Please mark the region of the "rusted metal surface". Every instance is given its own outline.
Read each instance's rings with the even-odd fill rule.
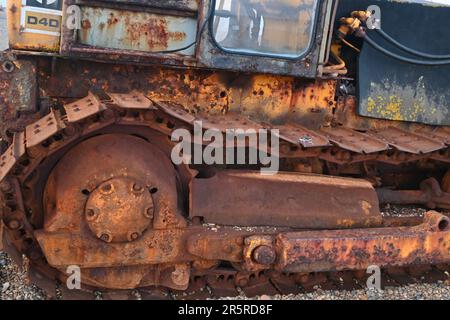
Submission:
[[[183,261],[183,229],[175,229],[164,231],[158,230],[170,227],[177,228],[185,226],[185,221],[180,217],[177,198],[176,178],[168,159],[156,148],[143,139],[127,135],[115,134],[89,139],[68,153],[52,172],[48,181],[44,197],[44,228],[35,235],[51,266],[60,267],[74,264],[86,268],[109,268],[108,276],[98,279],[99,270],[85,273],[87,280],[108,287],[128,287],[132,278],[134,284],[139,283],[146,275],[142,268],[132,266],[160,263]],[[122,266],[131,266],[126,270],[127,277],[114,278]],[[95,162],[103,163],[100,167],[87,165]],[[129,161],[129,154],[133,154],[133,162]],[[179,281],[173,287],[180,288]],[[148,249],[142,252],[142,245]]]
[[[221,260],[233,262],[238,262],[242,261],[242,247],[244,243],[244,236],[249,234],[244,232],[239,232],[231,230],[226,230],[219,232],[206,232],[206,229],[205,232],[193,234],[189,237],[187,244],[187,251],[191,254],[202,258],[203,259],[208,261]]]
[[[175,5],[174,10],[169,10],[173,7],[170,3],[164,4],[141,3],[136,2],[126,3],[119,1],[104,3],[95,3],[96,7],[85,1],[80,5],[84,14],[82,28],[79,34],[81,41],[77,42],[75,32],[63,25],[62,32],[61,52],[66,55],[98,60],[117,61],[151,64],[161,64],[183,66],[192,66],[239,71],[244,71],[281,74],[293,76],[305,76],[313,79],[316,75],[317,67],[320,62],[319,53],[322,42],[321,37],[314,37],[324,29],[325,20],[320,14],[314,32],[311,48],[303,58],[298,60],[266,57],[256,57],[240,54],[227,54],[217,47],[209,33],[208,23],[211,3],[207,1],[203,2],[198,9],[181,2]],[[121,14],[113,14],[117,20],[112,26],[108,26],[109,11],[116,11]],[[167,53],[167,49],[180,49],[190,44],[195,44],[186,50]],[[319,6],[319,13],[324,14],[327,6],[321,2]],[[204,26],[200,39],[196,39],[198,26]],[[145,36],[145,30],[156,29],[160,30],[164,31],[158,34],[150,32]],[[115,37],[109,29],[116,31],[123,36]],[[121,15],[133,17],[130,21],[123,20]],[[158,16],[157,23],[151,23],[153,16]],[[304,16],[301,21],[312,20],[309,16]],[[69,5],[73,1],[66,1],[63,10]],[[171,21],[177,21],[177,26],[172,25]],[[151,54],[152,51],[161,53]],[[183,25],[187,27],[179,29]]]
[[[191,186],[191,200],[190,217],[202,217],[209,223],[244,226],[252,225],[261,226],[281,226],[316,229],[363,227],[373,227],[381,224],[381,218],[376,194],[369,182],[359,180],[313,175],[307,175],[288,173],[280,173],[274,176],[261,176],[259,172],[226,170],[217,172],[212,178],[204,179],[194,179]],[[214,189],[214,197],[207,196]]]
[[[305,148],[323,147],[330,146],[330,143],[326,136],[320,134],[315,131],[308,129],[298,125],[293,124],[277,125],[275,128],[279,130],[279,138],[295,145],[299,144],[300,145]]]
[[[159,108],[169,115],[175,118],[185,122],[189,124],[191,124],[195,121],[195,117],[185,110],[183,106],[182,105],[178,105],[172,102],[158,101],[157,100],[156,104]]]
[[[450,145],[450,128],[446,127],[440,127],[434,128],[426,126],[425,126],[419,130],[419,133],[430,137],[435,140],[439,141],[448,145]]]
[[[18,60],[13,54],[6,52],[0,52],[0,138],[6,139],[8,129],[23,130],[23,126],[27,124],[25,117],[17,117],[21,114],[27,114],[37,112],[37,81],[36,77],[37,67],[35,61],[23,60]]]
[[[29,148],[36,146],[43,142],[64,128],[64,123],[60,120],[60,116],[55,110],[51,110],[50,114],[32,124],[28,125],[25,132],[26,136],[26,146]]]
[[[190,257],[185,252],[184,242],[187,237],[182,229],[166,231],[162,230],[153,230],[147,233],[145,239],[137,244],[117,243],[108,243],[95,239],[63,232],[53,232],[37,231],[36,236],[50,265],[54,267],[66,267],[72,265],[76,265],[83,269],[88,268],[99,268],[144,265],[152,265],[182,261]]]
[[[0,223],[0,251],[3,251],[4,233],[4,227],[3,220],[1,220]]]
[[[323,128],[320,132],[324,134],[329,139],[334,143],[344,149],[352,151],[358,153],[366,153],[366,154],[378,152],[383,151],[388,149],[388,144],[369,135],[345,128],[339,127],[335,128]]]
[[[450,209],[450,193],[444,192],[441,188],[437,180],[433,178],[429,178],[421,183],[421,190],[401,190],[379,189],[377,191],[380,203],[388,204],[420,204],[432,209],[440,208],[443,209]],[[445,180],[442,187],[446,189]]]
[[[289,272],[335,271],[352,269],[359,270],[365,270],[369,265],[386,266],[399,266],[424,263],[440,263],[450,260],[450,239],[449,218],[436,212],[428,212],[421,226],[411,227],[372,229],[339,230],[331,231],[311,231],[281,234],[274,238],[274,247],[277,253],[277,260],[273,267],[278,270]],[[246,260],[252,260],[253,256],[246,256]]]
[[[450,193],[450,170],[448,170],[443,179],[442,184],[442,190],[445,192]]]
[[[362,116],[358,114],[358,102],[356,96],[350,95],[346,96],[340,96],[337,100],[336,105],[335,116],[334,120],[337,124],[341,125],[346,128],[362,131],[366,131],[370,129],[384,129],[391,126],[408,128],[409,122],[393,121],[382,119],[376,119]]]
[[[332,117],[333,109],[335,105],[336,81],[334,80],[317,80],[309,82],[304,81],[300,81],[297,79],[294,83],[295,89],[294,87],[291,108],[291,118],[293,122],[300,124],[309,128],[317,129],[331,121]]]
[[[12,55],[8,55],[7,53],[0,53],[0,64],[2,65],[0,69],[0,102],[3,107],[1,113],[3,117],[3,121],[11,120],[13,118],[20,112],[32,112],[36,111],[36,92],[37,80],[35,76],[38,69],[34,61],[18,60]]]
[[[129,68],[123,65],[117,65],[113,67],[85,62],[80,62],[75,66],[68,62],[57,61],[55,69],[64,77],[42,77],[40,85],[51,96],[57,96],[79,98],[85,97],[90,90],[94,91],[121,92],[128,93],[134,91],[140,92],[155,102],[164,102],[165,106],[173,105],[171,116],[186,110],[185,114],[190,122],[196,114],[204,114],[214,116],[231,112],[241,114],[255,122],[263,119],[275,126],[283,126],[288,123],[296,124],[293,103],[294,96],[307,94],[310,87],[305,91],[303,87],[296,87],[288,77],[284,77],[277,82],[276,77],[259,79],[254,80],[252,76],[239,76],[226,72],[207,72],[195,70],[176,71],[163,68],[135,67]],[[384,127],[380,125],[378,120],[372,120],[369,127],[383,131]],[[317,105],[314,99],[304,106],[305,110],[313,109]],[[314,88],[314,93],[321,94],[321,87],[319,82]],[[309,123],[313,124],[314,113],[310,112],[311,118]],[[82,73],[73,72],[78,68],[82,69]],[[314,126],[302,126],[308,129],[314,129]],[[323,107],[326,107],[326,100],[323,100]],[[282,130],[284,134],[288,134],[287,130]],[[414,132],[414,127],[407,131]],[[421,134],[426,138],[431,135]],[[282,82],[284,86],[276,86]],[[279,124],[280,118],[285,120]]]
[[[137,4],[141,6],[148,6],[154,8],[168,9],[179,10],[183,11],[184,10],[194,11],[198,10],[198,0],[149,0],[151,1],[145,0],[102,0],[102,2],[113,4],[126,4],[128,5]],[[88,4],[92,1],[81,0],[80,2]]]
[[[239,87],[231,86],[231,96],[237,100],[238,106],[231,105],[231,109],[238,108],[245,115],[252,117],[256,120],[262,122],[266,122],[283,123],[289,117],[293,96],[293,91],[294,79],[291,77],[279,77],[271,75],[255,75],[241,80]]]
[[[370,133],[382,139],[399,150],[415,154],[432,152],[438,150],[445,148],[445,145],[441,142],[422,135],[416,133],[410,132],[394,127],[390,127],[385,129],[377,131]]]
[[[25,136],[23,132],[15,133],[12,144],[10,146],[6,151],[0,158],[0,181],[2,181],[11,170],[14,166],[25,153]]]
[[[12,244],[34,259],[33,263],[42,263],[38,257],[46,257],[48,262],[62,269],[70,263],[82,265],[83,281],[90,286],[127,289],[142,286],[158,285],[179,290],[187,288],[191,271],[202,272],[216,290],[218,286],[228,285],[230,292],[242,281],[249,294],[273,288],[267,275],[251,275],[252,270],[273,269],[281,255],[274,245],[277,235],[292,235],[279,227],[284,216],[286,226],[298,228],[297,219],[308,220],[306,228],[354,228],[359,222],[363,227],[386,225],[379,214],[376,193],[368,181],[309,175],[299,184],[299,175],[289,172],[272,179],[264,179],[257,173],[257,179],[250,177],[237,183],[235,177],[229,178],[231,171],[225,171],[225,179],[219,179],[196,195],[200,198],[214,190],[215,201],[225,204],[230,224],[234,225],[243,215],[247,220],[243,226],[253,226],[269,216],[277,228],[253,228],[249,230],[232,228],[186,227],[187,222],[176,206],[168,210],[161,209],[181,201],[178,194],[164,191],[160,183],[168,178],[173,169],[158,169],[162,158],[157,157],[158,149],[170,151],[170,146],[158,143],[158,148],[145,146],[159,141],[157,136],[145,134],[134,127],[150,126],[154,130],[161,129],[161,139],[167,143],[168,123],[172,131],[181,125],[189,127],[193,120],[214,120],[213,116],[202,110],[196,112],[180,104],[170,103],[169,113],[156,102],[157,110],[134,109],[132,118],[119,101],[106,100],[107,116],[104,110],[73,122],[85,136],[76,142],[64,130],[47,139],[59,148],[41,146],[51,161],[47,164],[40,155],[24,168],[16,162],[15,170],[25,184],[26,205],[12,204],[6,221],[17,222],[18,229],[9,230],[17,241]],[[34,168],[38,168],[43,182],[47,181],[47,175],[57,162],[56,169],[47,184],[43,209],[32,202],[39,197],[39,181],[27,182]],[[146,175],[142,173],[159,173],[144,183],[151,195],[129,201],[139,189],[130,188],[129,178],[140,182]],[[217,271],[218,259],[231,262],[236,270],[251,270],[240,274]],[[42,226],[36,216],[41,212],[45,218],[41,230],[37,231],[26,221],[25,207],[31,208],[33,225]],[[143,207],[149,207],[152,201],[155,209],[152,225],[140,215]],[[358,240],[373,236],[370,230],[382,230],[382,234],[389,233],[393,229],[357,229]],[[108,182],[119,183],[115,193],[105,195],[101,192]],[[87,221],[92,215],[87,211],[86,202],[94,209],[99,209],[98,222]],[[316,203],[324,203],[318,212],[307,193],[315,191]],[[265,238],[265,242],[243,241],[248,237]],[[322,230],[319,239],[327,239],[331,230]],[[39,239],[30,247],[26,246],[34,234]],[[215,213],[218,207],[214,202],[207,211]],[[115,129],[114,122],[130,129]],[[74,148],[56,152],[66,144]],[[95,128],[104,128],[105,132],[99,135]],[[143,159],[153,154],[158,160]],[[137,229],[143,234],[139,237],[133,236]],[[192,262],[192,270],[186,267],[186,261]],[[234,113],[216,118],[225,120]],[[89,166],[88,163],[102,163],[102,166]],[[425,257],[422,261],[433,261],[434,257]],[[331,205],[323,200],[329,194]],[[227,192],[231,199],[220,199]],[[420,233],[409,237],[422,239]],[[69,119],[64,117],[59,120],[67,124]],[[349,262],[344,268],[356,268]],[[252,190],[252,180],[259,181]],[[193,185],[199,180],[204,182],[210,179],[195,179]],[[353,203],[348,204],[341,199],[347,199]],[[254,208],[249,209],[249,198]],[[124,173],[127,178],[115,176]],[[123,218],[126,206],[128,215]],[[180,122],[170,112],[178,115]],[[255,243],[251,250],[245,248]],[[244,172],[237,172],[239,179]],[[111,139],[117,135],[124,138]],[[120,213],[114,218],[112,212]],[[248,252],[252,265],[246,257]],[[287,287],[293,287],[288,280]],[[349,181],[349,189],[344,181]]]
[[[58,165],[49,178],[46,191],[48,196],[45,198],[47,202],[46,229],[50,231],[56,231],[71,224],[78,225],[82,222],[74,207],[84,211],[84,204],[86,200],[86,193],[91,193],[105,182],[115,178],[127,177],[141,182],[144,189],[152,191],[155,212],[153,224],[155,228],[161,228],[165,226],[179,226],[185,223],[180,217],[177,201],[176,177],[169,161],[157,148],[139,138],[120,134],[112,134],[90,139],[79,145],[68,154]],[[103,163],[101,167],[85,165],[94,162]],[[129,162],[130,151],[133,155],[133,163]],[[77,186],[78,190],[74,190],[73,186]],[[62,211],[67,214],[61,215]]]
[[[105,242],[133,242],[140,238],[143,233],[150,227],[154,216],[154,205],[152,197],[143,183],[135,179],[125,178],[114,178],[105,182],[90,194],[86,205],[85,214],[85,218],[90,229],[96,237]]]
[[[414,126],[398,125],[407,132],[400,144],[391,139],[398,131],[391,131],[386,122],[352,119],[356,112],[347,110],[343,120],[335,117],[336,80],[305,81],[301,76],[314,78],[319,64],[320,37],[316,38],[311,52],[300,61],[223,54],[212,45],[205,31],[196,56],[152,53],[184,42],[180,33],[188,31],[192,38],[206,17],[208,1],[199,8],[191,1],[78,1],[87,13],[114,13],[92,19],[84,17],[80,36],[88,43],[105,47],[94,47],[73,41],[73,34],[63,30],[62,55],[114,62],[110,65],[73,60],[32,58],[34,69],[25,67],[20,84],[39,80],[39,105],[45,115],[50,107],[52,117],[39,120],[24,117],[28,126],[19,149],[8,134],[2,134],[14,147],[0,178],[6,177],[14,186],[0,195],[6,198],[4,221],[9,247],[29,258],[33,267],[52,279],[64,282],[66,266],[74,264],[82,267],[83,287],[125,289],[153,286],[184,290],[192,283],[208,283],[212,292],[234,293],[239,285],[248,295],[273,292],[282,287],[292,288],[309,276],[303,272],[363,268],[368,263],[397,264],[448,262],[449,237],[445,219],[434,213],[423,226],[405,228],[406,221],[389,222],[404,228],[366,228],[386,226],[379,211],[377,194],[371,184],[383,185],[385,176],[377,173],[388,162],[402,178],[402,170],[420,169],[425,173],[443,172],[441,164],[448,157],[446,130],[416,131]],[[195,179],[188,191],[187,183],[194,175],[194,170],[172,166],[169,159],[172,144],[167,138],[177,127],[191,129],[195,120],[203,121],[205,129],[281,129],[280,136],[284,144],[280,156],[284,160],[289,157],[293,164],[281,164],[281,170],[290,170],[273,178],[241,171],[224,171],[209,179]],[[427,205],[439,203],[444,194],[431,187],[414,195]],[[356,179],[294,174],[298,167],[306,171],[360,177]],[[118,61],[188,67],[183,69],[121,65]],[[194,25],[190,30],[172,29],[170,23],[183,19]],[[200,215],[208,222],[253,228],[243,228],[203,225]],[[239,72],[201,70],[189,67],[231,68]],[[384,141],[355,130],[364,131],[378,130]],[[110,297],[129,296],[129,290],[108,292]],[[23,99],[33,108],[38,104],[22,94]],[[225,269],[218,268],[222,260],[232,266]],[[241,71],[290,75],[245,74]],[[2,132],[14,132],[6,125],[0,124]],[[192,199],[190,217],[187,207],[189,193]],[[5,82],[7,87],[16,75],[14,71]],[[255,225],[269,225],[277,228],[255,228]],[[316,231],[297,231],[301,228],[326,230]],[[12,60],[15,69],[23,60]],[[317,32],[324,26],[320,19]],[[114,30],[125,37],[113,36]],[[10,100],[12,94],[9,90],[5,95]]]
[[[100,102],[98,98],[90,92],[89,92],[87,97],[82,99],[75,102],[64,105],[64,108],[66,112],[68,122],[77,122],[84,119],[96,114],[105,109],[105,108]]]
[[[152,101],[151,101],[140,92],[132,92],[128,94],[112,93],[107,93],[119,107],[126,109],[144,109],[148,110],[153,109],[157,109],[153,105]]]
[[[224,133],[228,130],[255,130],[256,132],[264,126],[247,118],[243,115],[230,113],[225,114],[227,115],[213,115],[207,116],[201,115],[197,115],[196,118],[197,121],[202,121],[202,125],[206,130],[211,129],[216,129]]]
[[[142,12],[83,6],[81,7],[82,17],[81,29],[78,34],[80,44],[96,47],[149,52],[156,51],[172,50],[185,47],[195,41],[197,30],[197,20],[194,18],[155,14]],[[194,54],[194,46],[178,53],[190,55]]]

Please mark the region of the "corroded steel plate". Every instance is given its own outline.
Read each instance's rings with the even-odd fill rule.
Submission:
[[[69,104],[63,105],[66,112],[68,122],[74,123],[82,120],[96,114],[105,109],[105,108],[101,103],[97,97],[90,92],[89,92],[88,96],[84,98]]]
[[[297,228],[324,229],[334,229],[356,227],[371,227],[379,225],[381,221],[377,195],[370,183],[364,180],[324,176],[289,173],[281,173],[271,176],[264,176],[255,171],[243,171],[227,170],[218,172],[212,178],[204,179],[194,179],[191,185],[191,217],[201,216],[209,223],[243,226],[281,226]]]

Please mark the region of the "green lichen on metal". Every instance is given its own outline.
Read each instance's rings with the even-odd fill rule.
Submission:
[[[433,124],[450,124],[450,116],[445,95],[433,94],[431,89],[427,89],[421,76],[414,87],[412,84],[404,85],[400,85],[393,81],[386,79],[380,83],[371,83],[371,88],[368,97],[362,101],[362,115],[371,117],[391,120],[417,122]]]

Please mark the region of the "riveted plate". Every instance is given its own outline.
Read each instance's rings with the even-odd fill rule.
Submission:
[[[435,140],[439,141],[448,145],[450,145],[450,128],[446,127],[440,127],[433,129],[430,130],[429,127],[425,127],[417,132],[420,134],[429,137]]]
[[[0,181],[4,179],[17,162],[25,153],[25,136],[23,132],[19,132],[14,134],[13,142],[3,155],[0,158]]]
[[[228,169],[224,171],[219,171],[212,177],[204,179],[193,179],[191,183],[190,217],[203,217],[205,222],[222,225],[243,226],[289,227],[303,229],[334,229],[378,226],[381,222],[378,200],[375,190],[370,183],[362,179],[353,179],[328,176],[286,173],[281,172],[276,175],[264,176],[258,171],[234,170]],[[209,196],[214,189],[214,197]]]
[[[158,108],[169,115],[174,117],[184,122],[191,124],[195,121],[195,117],[186,111],[182,105],[176,104],[172,102],[160,101],[154,101],[154,102]]]
[[[390,127],[379,131],[375,131],[371,132],[375,137],[380,138],[399,150],[402,151],[415,154],[427,153],[436,151],[445,148],[445,144],[438,140],[435,140],[423,135],[406,131],[398,128]]]
[[[204,115],[196,115],[196,121],[202,121],[202,125],[204,129],[218,130],[224,133],[228,130],[236,130],[240,129],[245,130],[256,130],[264,128],[261,124],[252,121],[244,116],[232,114],[229,113],[225,115],[210,115],[212,116]]]
[[[370,135],[359,132],[353,130],[340,127],[333,128],[324,128],[319,131],[327,136],[331,141],[340,147],[357,153],[364,153],[368,154],[382,151],[387,150],[389,147],[387,143]]]
[[[28,148],[36,146],[43,142],[64,128],[64,124],[62,123],[54,110],[51,110],[50,114],[46,116],[32,124],[26,127],[26,145]]]
[[[155,110],[157,108],[153,104],[153,102],[140,92],[136,91],[127,94],[115,93],[107,93],[118,106],[125,109],[132,109],[151,110],[151,109]]]
[[[328,139],[324,136],[316,132],[300,126],[292,124],[287,124],[285,125],[277,126],[273,129],[279,129],[279,138],[283,140],[291,143],[296,145],[299,144],[304,148],[321,147],[329,146],[330,144]]]
[[[89,92],[88,96],[75,102],[64,105],[64,108],[66,112],[68,122],[73,123],[77,122],[96,114],[105,109],[105,108],[101,103],[97,97],[90,92]]]

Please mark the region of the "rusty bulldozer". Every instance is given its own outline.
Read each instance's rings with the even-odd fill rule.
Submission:
[[[83,0],[34,1],[8,0],[6,9],[9,49],[0,53],[0,246],[21,265],[25,256],[30,279],[53,294],[55,282],[65,283],[69,266],[81,268],[81,290],[60,289],[74,298],[100,289],[112,297],[136,289],[143,296],[154,296],[158,292],[190,292],[208,285],[215,295],[234,295],[238,286],[249,295],[290,291],[318,275],[345,272],[362,273],[370,266],[408,268],[426,265],[449,271],[450,255],[450,55],[450,7],[396,1],[336,0],[211,0],[147,1]],[[242,154],[246,161],[236,163],[199,161],[174,163],[173,156],[180,141],[173,139],[180,131],[191,136],[193,150],[208,151],[207,131],[214,134],[216,160]],[[389,216],[382,214],[385,204],[423,207],[426,214],[413,216]],[[278,165],[277,172],[262,174],[269,164],[246,156],[265,152]],[[261,145],[263,131],[271,137]],[[235,143],[221,146],[220,139]]]

